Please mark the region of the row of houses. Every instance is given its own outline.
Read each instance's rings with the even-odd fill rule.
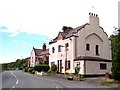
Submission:
[[[74,73],[75,71],[75,67],[81,68],[79,73],[83,75],[102,75],[106,73],[111,73],[112,62],[111,55],[111,42],[108,37],[106,33],[99,23],[99,18],[97,14],[89,13],[89,22],[75,28],[64,26],[62,27],[62,31],[58,33],[58,35],[53,39],[49,42],[49,47],[47,50],[45,44],[43,44],[42,49],[37,49],[33,47],[32,51],[31,52],[29,63],[29,67],[33,67],[38,64],[45,60],[48,60],[49,64],[50,68],[52,64],[56,64],[58,69],[59,73],[65,73],[66,70],[69,73]]]

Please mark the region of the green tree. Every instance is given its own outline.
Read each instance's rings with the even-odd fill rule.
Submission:
[[[120,28],[118,31],[118,35],[113,35],[110,37],[112,41],[112,75],[115,80],[120,80]]]

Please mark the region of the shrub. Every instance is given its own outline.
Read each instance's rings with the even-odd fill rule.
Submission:
[[[28,68],[30,67],[25,67],[24,70],[26,72],[28,72]]]
[[[54,72],[57,74],[60,72],[57,70]]]
[[[75,73],[73,74],[77,75],[79,72],[80,68],[76,67],[75,68]]]
[[[29,74],[30,72],[31,74],[34,69],[33,68],[29,68],[28,70]]]
[[[35,74],[35,70],[31,70],[33,71],[30,73]]]
[[[57,69],[57,67],[54,63],[51,67],[51,71],[55,72]]]
[[[69,74],[66,70],[64,74],[67,75]]]
[[[39,64],[34,67],[35,71],[41,72],[42,71],[47,72],[49,69],[49,65],[45,64]]]

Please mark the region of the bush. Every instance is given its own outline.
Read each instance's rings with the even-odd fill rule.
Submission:
[[[33,68],[29,68],[28,70],[29,74],[30,72],[31,74],[34,69]]]
[[[57,69],[57,67],[54,63],[51,67],[51,71],[55,72]]]
[[[54,72],[57,74],[60,72],[57,70]]]
[[[70,75],[69,74],[66,70],[64,74],[66,75]]]
[[[28,68],[30,67],[25,67],[24,70],[26,72],[28,72]]]
[[[80,69],[81,68],[75,67],[75,73],[73,74],[77,75],[79,73]]]
[[[34,67],[35,71],[41,72],[42,71],[47,72],[49,69],[49,65],[45,64],[39,64]]]
[[[31,70],[33,71],[30,73],[35,74],[35,70]]]

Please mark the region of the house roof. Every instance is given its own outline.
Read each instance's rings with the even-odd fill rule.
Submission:
[[[76,33],[87,25],[88,25],[90,24],[86,23],[73,29],[71,29],[66,32],[59,32],[56,38],[54,38],[51,42],[50,40],[49,44],[55,43],[57,41],[57,37],[61,34],[64,40],[65,39],[76,35],[73,34],[77,34]]]
[[[42,51],[40,55],[50,54],[49,53],[49,49],[44,50],[46,51]]]
[[[39,56],[41,54],[42,50],[41,49],[37,49],[33,47],[35,54],[35,55]]]
[[[103,61],[108,62],[112,62],[112,60],[110,60],[98,57],[86,56],[79,56],[75,58],[74,61],[84,60],[93,61]]]

